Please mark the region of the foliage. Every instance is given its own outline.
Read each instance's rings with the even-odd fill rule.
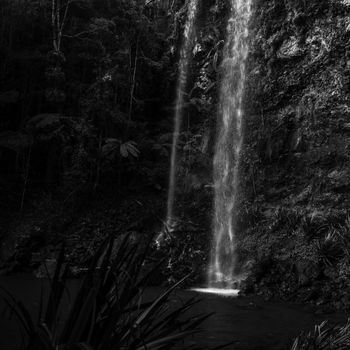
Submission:
[[[5,292],[7,303],[15,315],[23,331],[26,342],[25,349],[97,349],[170,349],[188,336],[198,332],[198,327],[208,315],[199,315],[195,317],[189,317],[183,316],[196,302],[193,298],[178,306],[168,308],[168,302],[171,292],[187,278],[182,279],[153,300],[147,300],[144,294],[146,281],[154,271],[153,267],[149,273],[144,273],[143,268],[148,248],[131,242],[128,234],[117,242],[112,237],[103,244],[93,258],[90,266],[78,290],[74,301],[67,311],[64,307],[63,300],[67,285],[67,267],[64,263],[64,247],[60,252],[55,271],[50,283],[51,287],[46,307],[43,307],[43,294],[40,301],[40,312],[38,321],[34,320],[24,305],[10,294]],[[65,318],[63,324],[59,326],[59,317]],[[193,348],[188,345],[186,349]]]
[[[303,333],[296,338],[290,350],[337,350],[348,349],[350,345],[350,319],[344,326],[329,326],[326,321],[319,325],[315,326],[314,331],[306,332]]]
[[[137,158],[139,153],[139,151],[136,146],[136,143],[132,141],[128,141],[124,143],[120,143],[122,141],[112,138],[106,140],[106,143],[103,148],[102,151],[106,156],[113,156],[118,149],[120,154],[123,158],[128,158],[129,156]]]
[[[166,257],[166,264],[163,269],[163,273],[166,278],[168,283],[172,284],[182,276],[189,274],[191,274],[190,278],[187,281],[190,285],[194,283],[203,282],[206,276],[207,258],[209,254],[208,246],[208,237],[201,229],[199,225],[195,224],[194,222],[178,220],[169,225],[165,223],[158,237],[158,249],[157,254]]]
[[[13,1],[1,1],[1,21],[4,25],[0,40],[1,55],[0,62],[4,68],[0,73],[0,78],[4,83],[0,91],[0,103],[4,110],[1,126],[0,145],[2,164],[1,177],[10,182],[11,189],[22,202],[16,206],[22,210],[31,207],[26,205],[39,191],[46,191],[54,195],[58,192],[67,197],[78,188],[86,193],[95,193],[112,185],[116,192],[128,187],[133,178],[152,170],[156,173],[149,177],[152,184],[164,176],[164,169],[167,164],[166,147],[156,148],[158,136],[170,132],[171,124],[159,128],[156,133],[151,133],[149,125],[157,125],[163,116],[160,112],[164,105],[170,104],[169,90],[154,85],[154,80],[163,81],[163,85],[170,84],[166,72],[172,69],[169,57],[167,38],[174,13],[167,24],[165,7],[157,1],[146,3],[142,1],[95,2],[91,1],[63,1],[59,7],[56,0],[33,1],[29,3],[21,0]],[[152,109],[150,101],[157,101],[157,115]],[[154,166],[158,150],[160,154],[160,165]]]
[[[326,265],[331,266],[335,264],[341,260],[344,255],[344,248],[341,243],[337,239],[334,233],[333,232],[329,232],[324,239],[318,242],[318,252],[321,262]]]
[[[252,228],[250,232],[245,232],[246,236],[241,238],[238,248],[243,267],[247,269],[250,275],[243,288],[248,292],[254,291],[267,297],[275,296],[284,299],[291,299],[312,302],[318,305],[327,305],[332,308],[338,309],[349,308],[350,301],[347,296],[348,278],[350,272],[347,240],[343,236],[347,237],[348,228],[348,219],[342,219],[338,216],[332,217],[319,216],[314,213],[306,214],[285,208],[274,213],[269,213],[268,226],[258,229]]]

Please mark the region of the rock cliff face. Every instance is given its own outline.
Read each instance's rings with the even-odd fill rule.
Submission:
[[[350,94],[350,2],[338,0],[316,1],[266,1],[258,0],[256,4],[255,20],[252,24],[252,37],[249,78],[246,99],[246,145],[243,160],[242,183],[241,228],[240,232],[242,257],[250,256],[258,267],[259,273],[255,275],[255,288],[263,290],[266,285],[273,290],[271,283],[276,285],[275,292],[284,295],[323,300],[330,296],[330,282],[342,288],[350,272],[348,254],[350,228],[348,219],[350,204]]]
[[[251,40],[245,102],[245,147],[242,155],[240,208],[238,232],[242,267],[251,271],[246,287],[265,294],[325,303],[330,298],[341,300],[332,306],[342,307],[349,304],[343,289],[349,286],[350,266],[349,254],[350,248],[350,139],[350,0],[257,0],[251,28]],[[196,178],[196,186],[189,185],[188,205],[209,218],[211,192],[210,185],[212,150],[215,137],[218,88],[221,77],[220,65],[229,1],[206,1],[201,11],[193,67],[193,84],[189,106],[193,138],[191,144],[195,152],[182,165],[187,172],[186,180]],[[339,291],[335,298],[334,289]]]

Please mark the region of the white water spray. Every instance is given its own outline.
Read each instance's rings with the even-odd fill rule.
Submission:
[[[166,223],[168,228],[173,226],[174,222],[174,210],[175,194],[176,180],[177,158],[177,151],[183,115],[184,95],[187,82],[188,71],[192,49],[195,33],[195,21],[198,5],[198,0],[188,0],[188,9],[187,18],[184,31],[184,36],[182,46],[180,53],[179,70],[179,74],[177,88],[176,107],[174,118],[174,129],[172,142],[171,157],[168,194]]]
[[[218,134],[213,165],[214,169],[214,176],[215,198],[214,205],[215,212],[213,222],[213,242],[209,272],[209,288],[227,289],[233,291],[239,279],[235,272],[236,262],[236,206],[239,183],[240,158],[243,141],[243,99],[246,76],[246,63],[248,52],[249,23],[252,11],[252,0],[231,0],[231,11],[227,31],[227,35],[222,66],[223,76],[221,85],[218,127]]]

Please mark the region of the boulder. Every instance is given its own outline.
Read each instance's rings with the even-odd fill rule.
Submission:
[[[302,56],[305,52],[305,50],[299,46],[299,40],[295,37],[293,36],[284,41],[277,53],[277,57],[283,59],[291,59],[293,58]]]

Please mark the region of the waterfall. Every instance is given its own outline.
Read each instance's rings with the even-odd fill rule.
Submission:
[[[221,83],[218,122],[218,133],[213,164],[214,170],[213,176],[215,193],[213,227],[213,238],[211,258],[209,269],[209,287],[228,289],[233,288],[238,278],[235,271],[236,263],[236,208],[239,185],[239,178],[240,158],[243,141],[243,99],[246,75],[246,61],[248,54],[249,21],[252,13],[252,0],[231,0],[231,11],[227,29],[227,37],[223,55],[222,70],[222,79]]]
[[[174,217],[174,210],[175,194],[176,180],[177,158],[177,151],[183,115],[184,95],[187,82],[188,71],[195,32],[195,21],[198,4],[198,0],[188,0],[188,10],[186,23],[185,25],[183,41],[180,53],[179,70],[175,111],[174,118],[174,129],[172,142],[171,157],[169,180],[168,198],[167,205],[167,215],[166,219],[167,227],[171,227],[173,225]]]

